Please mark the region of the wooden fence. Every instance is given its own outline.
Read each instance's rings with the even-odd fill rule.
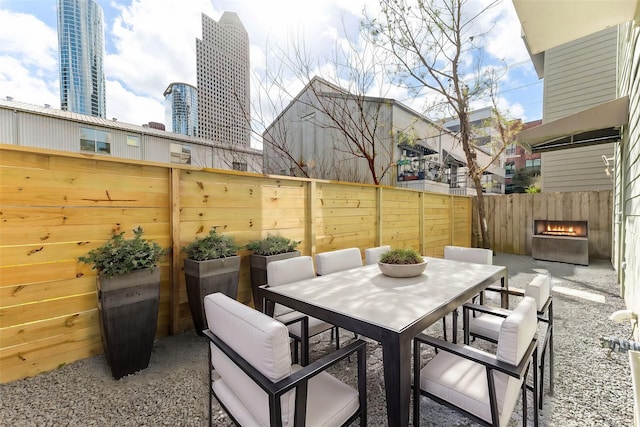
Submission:
[[[161,293],[157,336],[166,336],[192,327],[182,268],[182,247],[211,228],[235,237],[239,245],[272,234],[281,234],[300,241],[300,252],[309,255],[330,250],[355,246],[361,249],[381,244],[418,249],[426,255],[442,257],[444,245],[471,246],[471,197],[445,195],[394,188],[283,177],[267,177],[247,173],[201,169],[187,166],[142,162],[29,148],[0,144],[0,382],[6,382],[40,373],[77,360],[102,353],[95,286],[95,272],[76,258],[104,243],[114,231],[126,231],[129,237],[133,228],[143,226],[145,237],[173,250],[161,266]],[[248,252],[243,250],[238,300],[251,305]]]
[[[531,255],[531,245],[534,220],[588,221],[589,257],[597,259],[612,259],[612,221],[613,191],[592,191],[590,192],[564,192],[484,196],[484,203],[488,224],[491,246],[495,252],[525,255]],[[476,213],[474,207],[474,245],[482,247]]]

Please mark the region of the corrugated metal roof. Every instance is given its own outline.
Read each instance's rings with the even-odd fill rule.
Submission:
[[[223,144],[202,138],[183,135],[152,128],[151,127],[132,124],[115,120],[109,120],[104,118],[76,113],[53,108],[2,99],[0,102],[0,108],[13,109],[13,110],[52,117],[56,117],[75,122],[100,126],[142,134],[153,135],[163,138],[181,142],[225,148],[233,148],[234,151],[255,153],[263,151],[258,149],[247,147],[235,146],[231,147],[230,144]]]

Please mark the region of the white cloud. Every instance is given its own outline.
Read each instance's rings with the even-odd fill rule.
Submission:
[[[151,121],[164,123],[164,107],[163,102],[153,98],[137,95],[126,89],[118,81],[106,80],[107,102],[107,118],[116,118],[121,121],[139,125],[145,124]]]

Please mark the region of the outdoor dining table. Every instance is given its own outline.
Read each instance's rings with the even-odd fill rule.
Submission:
[[[428,263],[422,275],[406,278],[396,278],[383,275],[376,264],[364,266],[274,287],[262,286],[259,292],[264,302],[279,303],[337,326],[375,340],[381,344],[383,355],[384,377],[387,407],[388,426],[407,426],[409,421],[411,386],[411,342],[414,337],[431,325],[498,280],[505,289],[508,285],[507,267],[501,266],[469,263],[428,257],[423,257]]]

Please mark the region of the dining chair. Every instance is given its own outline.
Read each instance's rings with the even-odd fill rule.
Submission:
[[[471,263],[491,265],[493,264],[493,251],[489,249],[479,248],[473,248],[449,245],[444,247],[444,259],[452,260]],[[454,343],[457,342],[457,324],[458,313],[457,308],[451,312],[452,318],[452,339]],[[447,340],[446,316],[442,318],[443,326],[443,335],[445,340]],[[481,303],[485,302],[481,293]],[[471,302],[475,301],[475,296]]]
[[[519,395],[522,399],[523,425],[527,425],[527,379],[530,366],[537,358],[537,338],[536,304],[533,298],[526,296],[501,324],[496,354],[492,354],[464,344],[459,345],[422,334],[414,338],[413,425],[419,427],[420,396],[424,395],[438,403],[453,408],[479,423],[488,426],[506,426],[511,418]],[[537,384],[537,369],[534,368],[532,389],[534,426],[538,426]],[[421,349],[426,344],[438,350],[423,368]]]
[[[365,249],[365,264],[367,265],[376,264],[382,254],[390,250],[391,250],[391,246],[387,245],[375,247]]]
[[[524,290],[508,289],[490,287],[486,291],[494,291],[522,298],[529,297],[535,299],[538,323],[544,323],[546,327],[544,339],[541,343],[542,349],[538,363],[540,381],[538,402],[541,410],[543,406],[545,363],[546,356],[548,353],[549,365],[549,392],[553,395],[554,387],[554,379],[553,322],[553,302],[551,292],[551,278],[546,274],[536,274]],[[471,338],[478,338],[494,343],[498,343],[501,324],[511,311],[486,305],[466,304],[463,307],[463,321],[464,343],[469,344]],[[469,312],[476,313],[476,317],[470,317]]]
[[[298,344],[300,345],[301,363],[304,367],[308,364],[309,358],[309,338],[337,327],[329,323],[307,315],[280,304],[275,304],[273,314],[275,319],[287,325],[290,335],[294,340],[294,360],[297,364],[298,358]],[[270,262],[267,266],[267,282],[268,286],[273,287],[306,279],[310,279],[316,277],[313,264],[313,259],[309,256],[301,256]],[[336,334],[336,349],[339,349],[339,334]],[[304,322],[300,321],[304,317],[308,319]]]
[[[351,248],[329,251],[316,254],[315,257],[316,271],[318,275],[323,275],[363,266],[361,253],[358,247]]]
[[[206,295],[204,302],[208,327],[203,333],[209,338],[209,424],[213,426],[212,407],[213,396],[235,424],[241,426],[348,426],[359,417],[361,426],[366,426],[367,420],[366,385],[366,342],[359,340],[304,367],[291,363],[288,329],[280,322],[221,293]],[[357,388],[342,382],[325,371],[354,353],[357,353]]]

